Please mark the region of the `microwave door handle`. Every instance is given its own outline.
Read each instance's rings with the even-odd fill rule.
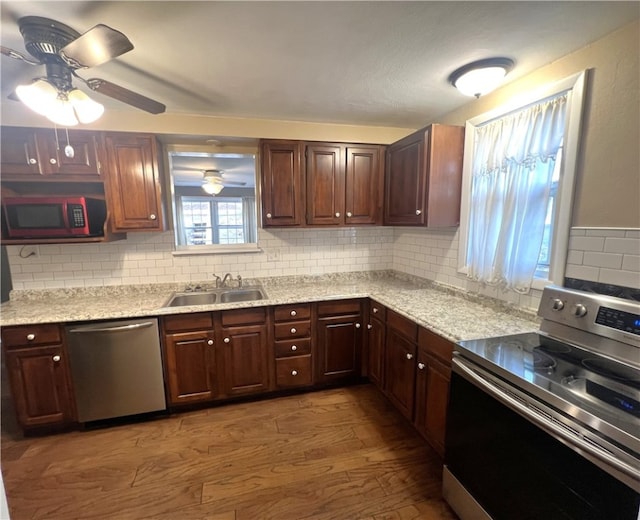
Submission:
[[[452,370],[482,389],[497,400],[528,419],[536,425],[562,441],[583,451],[605,464],[615,468],[619,471],[637,481],[638,477],[638,469],[617,458],[603,448],[593,445],[537,413],[529,407],[510,396],[497,386],[477,373],[468,366],[467,362],[458,355],[452,358]]]
[[[70,220],[69,222],[68,206],[68,202],[64,200],[63,205],[63,219],[65,227],[66,230],[71,231]]]

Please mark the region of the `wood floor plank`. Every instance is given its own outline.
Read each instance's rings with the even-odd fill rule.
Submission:
[[[9,421],[2,421],[2,470],[12,520],[42,519],[185,520],[412,520],[417,518],[451,520],[456,518],[441,497],[441,460],[377,389],[368,384],[252,402],[246,402],[169,415],[153,420],[39,437],[21,437]]]

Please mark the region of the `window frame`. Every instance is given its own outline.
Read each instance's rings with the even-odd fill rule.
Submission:
[[[580,148],[583,111],[586,91],[587,69],[564,79],[519,96],[515,96],[506,103],[490,111],[467,120],[465,126],[465,134],[458,255],[458,267],[457,272],[465,275],[469,273],[466,264],[466,253],[468,244],[471,190],[472,162],[475,146],[475,128],[528,106],[558,95],[567,92],[567,121],[564,134],[561,176],[558,188],[551,242],[550,264],[548,278],[534,278],[531,288],[540,290],[551,283],[561,285],[564,279],[573,206],[573,200]]]

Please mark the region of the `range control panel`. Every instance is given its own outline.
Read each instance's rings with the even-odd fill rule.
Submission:
[[[640,315],[602,306],[599,307],[595,322],[597,324],[609,327],[634,334],[640,336]]]

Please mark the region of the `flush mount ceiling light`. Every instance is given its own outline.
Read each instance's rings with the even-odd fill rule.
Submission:
[[[508,72],[513,68],[514,64],[512,59],[499,57],[481,60],[468,64],[454,71],[449,77],[449,82],[464,94],[478,98],[482,95],[486,94],[498,87]]]

